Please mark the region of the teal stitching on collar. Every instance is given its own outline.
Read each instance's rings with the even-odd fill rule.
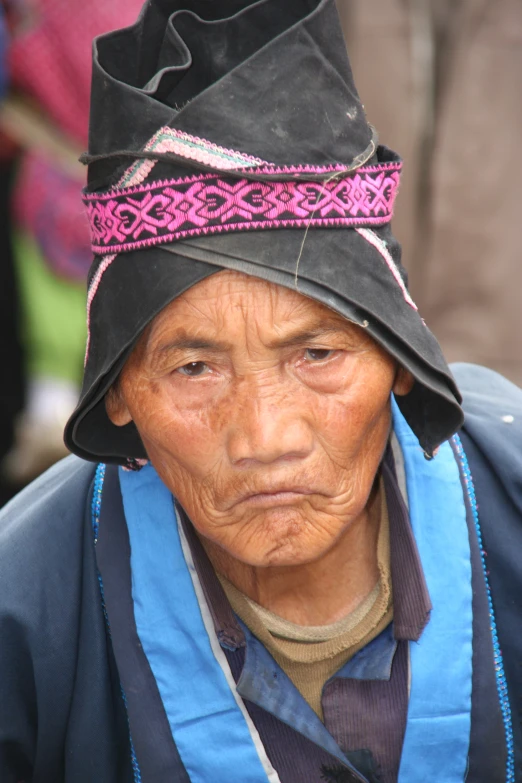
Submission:
[[[473,517],[478,540],[487,594],[493,649],[496,680],[498,693],[504,725],[507,749],[506,774],[506,783],[515,783],[515,772],[514,743],[512,725],[512,718],[507,685],[499,642],[486,562],[486,553],[484,549],[478,512],[478,508],[471,471],[462,443],[458,435],[452,437],[460,462]]]
[[[99,532],[99,527],[102,497],[106,470],[106,464],[100,463],[96,468],[91,508],[92,514],[92,525],[95,545],[97,544]],[[126,711],[131,753],[131,762],[133,773],[134,783],[142,783],[141,774],[134,747],[130,731],[127,709],[127,702],[125,693],[120,684],[121,693]],[[98,580],[100,588],[103,612],[109,636],[111,635],[110,626],[105,602],[102,578],[98,570]]]
[[[100,516],[102,495],[106,469],[106,464],[101,463],[97,466],[95,474],[93,493],[91,508],[92,512],[92,522],[94,538],[94,543],[97,544],[99,527],[99,520]]]

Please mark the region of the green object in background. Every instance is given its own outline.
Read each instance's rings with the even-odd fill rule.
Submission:
[[[21,328],[25,346],[28,378],[41,376],[69,380],[81,386],[86,338],[86,297],[85,286],[56,276],[47,265],[34,241],[25,235],[19,233],[14,236],[14,249],[20,289],[22,321]]]

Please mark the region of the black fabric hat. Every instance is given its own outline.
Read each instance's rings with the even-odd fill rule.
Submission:
[[[399,156],[377,143],[354,86],[334,0],[148,0],[136,25],[95,40],[86,203],[91,223],[94,259],[89,277],[86,367],[81,398],[66,427],[65,440],[70,450],[87,459],[122,463],[147,456],[134,424],[116,428],[106,416],[104,396],[120,371],[143,329],[170,301],[201,280],[223,269],[233,269],[286,286],[325,304],[365,329],[416,378],[412,392],[397,402],[428,456],[462,424],[460,396],[437,342],[420,317],[406,287],[406,274],[400,263],[400,247],[391,234],[390,223],[401,170]]]

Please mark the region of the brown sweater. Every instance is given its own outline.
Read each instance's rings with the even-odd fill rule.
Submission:
[[[375,588],[360,605],[347,616],[339,621],[327,626],[300,626],[281,618],[258,604],[237,589],[224,576],[219,578],[234,611],[269,651],[319,717],[323,718],[321,699],[324,684],[354,655],[377,636],[391,622],[393,611],[390,564],[389,524],[384,491],[381,485],[381,517],[378,541],[378,563],[380,578]]]

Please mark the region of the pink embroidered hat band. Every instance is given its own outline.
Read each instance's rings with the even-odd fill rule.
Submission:
[[[185,290],[221,270],[231,269],[294,289],[324,304],[361,326],[416,378],[413,390],[398,404],[428,455],[461,424],[460,395],[434,336],[425,325],[410,294],[397,240],[390,227],[403,164],[397,154],[378,143],[356,90],[334,0],[148,0],[134,26],[99,37],[94,43],[88,162],[88,184],[83,196],[90,222],[94,260],[89,274],[87,307],[88,335],[84,382],[80,401],[67,426],[65,436],[68,447],[83,458],[123,463],[148,456],[134,426],[114,427],[106,415],[104,399],[144,329],[158,313]]]
[[[116,187],[106,192],[84,194],[91,228],[92,249],[95,254],[115,253],[175,241],[179,239],[229,231],[257,230],[286,228],[383,226],[390,221],[400,180],[401,162],[397,159],[360,167],[350,172],[344,172],[340,166],[293,166],[277,167],[178,132],[164,127],[154,139],[162,139],[162,145],[150,143],[144,149],[173,152],[223,170],[223,174],[201,173],[174,179],[148,182],[147,178],[153,169],[154,161],[147,160],[130,167]],[[234,176],[225,175],[234,166]]]

